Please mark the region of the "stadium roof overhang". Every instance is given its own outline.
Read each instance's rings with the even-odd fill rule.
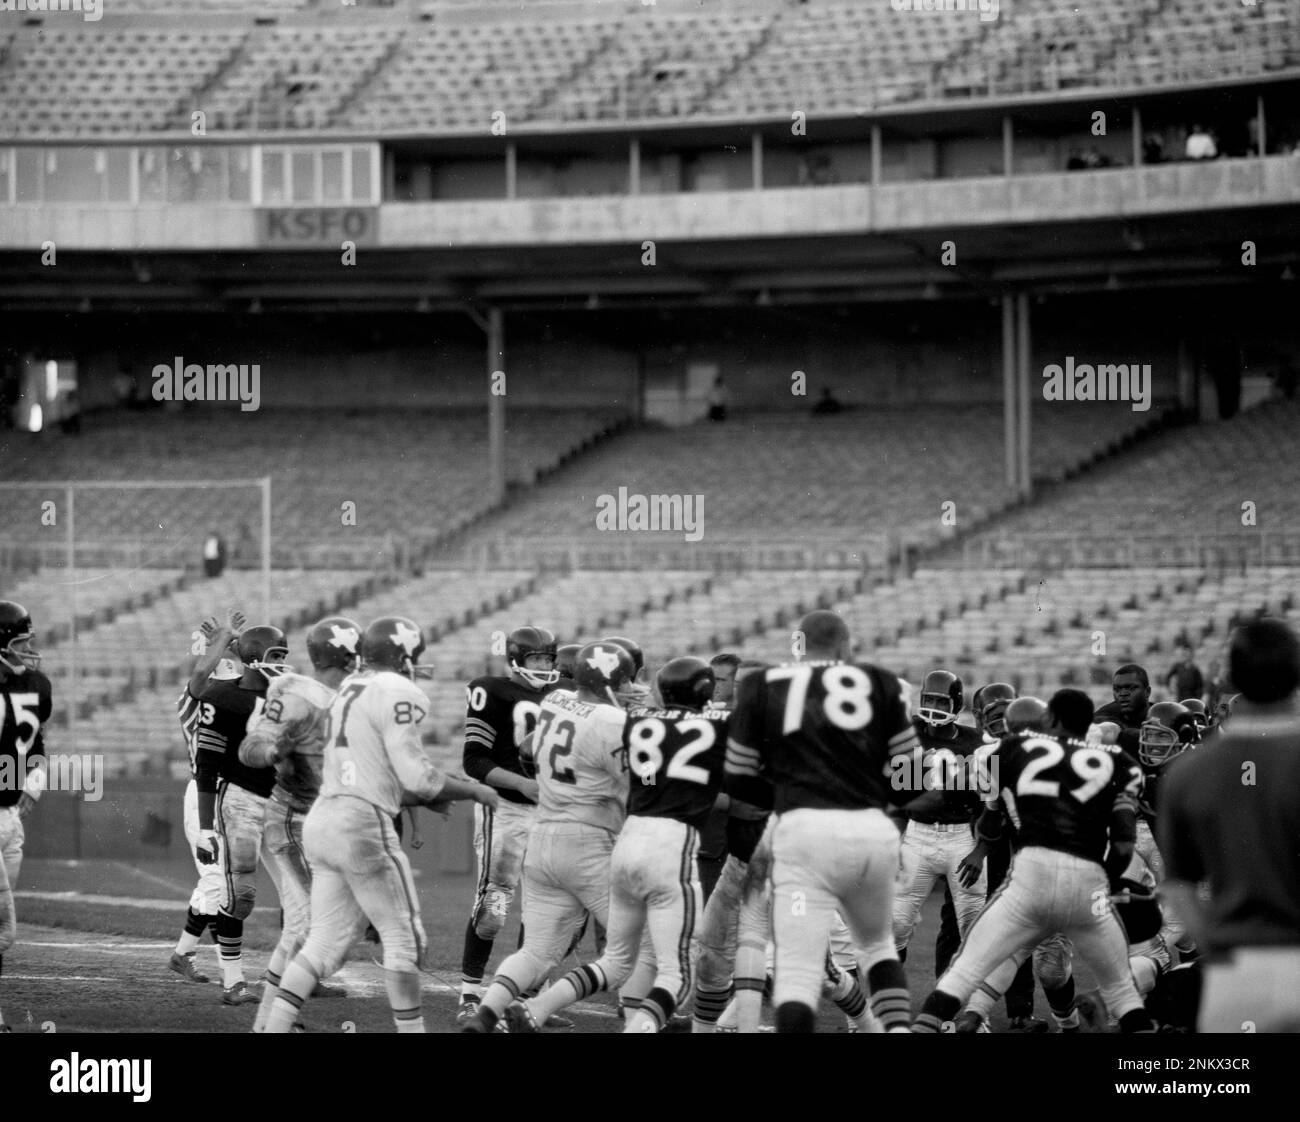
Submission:
[[[485,305],[518,308],[733,306],[994,298],[1011,288],[1056,293],[1271,282],[1300,272],[1300,230],[1294,206],[1259,206],[1128,218],[1016,225],[986,224],[850,236],[688,240],[659,244],[655,268],[645,268],[626,245],[436,247],[412,249],[365,249],[356,268],[340,268],[338,251],[110,252],[59,250],[57,270],[44,267],[37,252],[0,253],[0,311],[244,311],[256,301],[262,309],[430,311]],[[945,240],[959,246],[956,265],[940,263]],[[1255,265],[1243,266],[1243,242],[1255,243]]]

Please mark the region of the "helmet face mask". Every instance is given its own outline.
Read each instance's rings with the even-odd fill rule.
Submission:
[[[554,634],[544,628],[525,626],[512,631],[507,639],[506,656],[510,678],[532,690],[541,690],[560,681],[560,671],[556,665],[558,648]],[[529,665],[533,659],[541,659],[544,665],[540,667]]]
[[[0,663],[13,674],[20,675],[39,669],[43,657],[31,646],[34,635],[34,628],[30,615],[24,607],[12,601],[0,600]]]
[[[973,706],[980,725],[988,734],[1000,738],[1006,737],[1009,733],[1006,723],[1005,714],[1010,702],[1016,698],[1016,689],[1007,683],[992,683],[977,690],[973,700]]]
[[[1188,749],[1199,735],[1193,713],[1179,703],[1165,702],[1152,706],[1147,718],[1140,727],[1138,755],[1140,763],[1151,768],[1162,767]]]
[[[279,628],[267,625],[256,625],[246,628],[239,636],[236,643],[236,652],[245,670],[257,670],[267,681],[293,670],[286,662],[288,649],[284,634]]]
[[[293,668],[285,661],[288,656],[287,646],[269,647],[260,658],[252,660],[246,664],[247,668],[255,669],[269,681],[286,673],[292,672]]]
[[[961,680],[955,675],[942,669],[929,672],[923,681],[918,699],[917,712],[921,720],[932,727],[942,727],[955,722],[962,708],[963,700]]]

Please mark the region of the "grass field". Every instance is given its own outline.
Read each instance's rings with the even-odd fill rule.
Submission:
[[[6,955],[0,986],[0,1007],[15,1032],[245,1032],[250,1030],[257,1006],[228,1007],[221,1005],[215,947],[205,940],[199,951],[199,966],[214,979],[207,985],[188,984],[166,966],[182,923],[194,879],[193,866],[183,861],[150,862],[29,860],[23,866],[16,896],[19,924],[18,942]],[[429,1031],[453,1031],[463,933],[474,885],[471,876],[433,876],[415,869],[429,946],[424,977],[424,1011]],[[346,989],[347,997],[314,1000],[305,1007],[303,1019],[311,1032],[393,1032],[384,992],[379,947],[358,943],[333,981]],[[279,935],[275,889],[260,871],[257,908],[245,926],[245,977],[257,980]],[[939,898],[931,896],[909,955],[907,969],[915,1004],[933,984],[933,941],[938,922]],[[614,998],[604,995],[574,1008],[575,1032],[620,1032]],[[493,966],[516,944],[518,921],[515,907],[492,961]],[[817,1028],[825,1032],[843,1031],[844,1017],[825,1004]],[[587,960],[595,956],[590,935],[580,953]],[[1037,994],[1038,1012],[1045,1017],[1045,1001]],[[994,1031],[1004,1027],[1004,1018],[997,1016]]]

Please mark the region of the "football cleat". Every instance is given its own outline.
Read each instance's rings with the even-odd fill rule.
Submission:
[[[426,645],[419,627],[409,618],[397,616],[383,616],[367,626],[361,639],[361,658],[364,669],[387,670],[406,675],[414,680],[417,675],[416,664]]]
[[[310,629],[305,640],[309,659],[314,669],[321,670],[332,668],[341,669],[349,673],[356,669],[359,662],[362,629],[355,621],[339,616],[330,616],[321,620]]]
[[[189,982],[202,984],[210,982],[210,977],[202,973],[196,968],[194,957],[189,955],[183,955],[175,952],[170,956],[169,969],[179,974]]]
[[[268,625],[259,625],[246,628],[239,636],[236,642],[236,653],[246,669],[256,669],[269,680],[293,669],[286,662],[288,651],[285,635],[281,629]]]
[[[953,1034],[965,1034],[988,1033],[990,1030],[982,1015],[974,1010],[968,1009],[959,1013],[953,1023]]]
[[[1177,702],[1161,702],[1151,706],[1139,732],[1138,758],[1143,765],[1154,768],[1162,766],[1184,752],[1198,738],[1199,732],[1192,712]]]
[[[23,674],[30,670],[38,670],[43,657],[30,646],[35,633],[30,615],[25,608],[13,601],[0,600],[0,664],[15,674]]]
[[[917,712],[921,720],[932,727],[941,727],[955,722],[963,707],[963,690],[961,678],[945,670],[933,670],[925,676],[920,691],[917,708]]]
[[[547,1019],[543,1027],[550,1029],[571,1029],[575,1027],[574,1021],[560,1014],[552,1014]]]
[[[554,634],[548,630],[530,625],[515,629],[507,636],[506,655],[511,678],[535,691],[558,682],[561,672],[556,668],[557,644]],[[540,669],[528,667],[527,662],[530,657],[541,657],[549,660],[549,666]]]
[[[241,981],[230,987],[223,988],[222,999],[222,1004],[236,1006],[260,1002],[260,995],[248,986],[246,982]]]
[[[468,1034],[492,1034],[495,1028],[489,1024],[488,1016],[478,1002],[463,1004],[457,1013],[457,1024],[461,1033]]]
[[[701,658],[687,656],[673,659],[662,667],[656,677],[656,684],[664,705],[699,711],[711,701],[716,681],[712,667]]]
[[[456,1014],[456,1024],[462,1025],[472,1018],[478,1015],[480,1008],[480,1003],[478,999],[474,998],[470,998],[459,1003]]]
[[[1025,1015],[1011,1018],[1008,1023],[1008,1032],[1031,1034],[1045,1033],[1049,1031],[1049,1027],[1046,1021],[1031,1015]]]
[[[514,1002],[505,1010],[505,1019],[509,1033],[535,1033],[539,1031],[537,1024],[532,1014],[524,1003]]]

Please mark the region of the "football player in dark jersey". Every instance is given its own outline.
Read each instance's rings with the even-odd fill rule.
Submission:
[[[918,741],[910,762],[917,773],[925,759],[933,789],[942,792],[942,798],[915,803],[906,813],[907,821],[902,841],[902,871],[899,891],[894,901],[893,926],[897,950],[904,956],[922,907],[937,880],[943,879],[952,895],[959,936],[964,934],[986,902],[986,882],[984,871],[967,884],[959,875],[959,868],[974,842],[972,828],[980,809],[980,797],[974,778],[974,756],[985,740],[978,729],[956,723],[964,704],[962,679],[943,669],[927,673],[920,691],[915,722]],[[937,958],[936,967],[946,965]]]
[[[214,616],[202,621],[195,638],[200,643],[195,649],[198,658],[176,704],[178,715],[189,756],[191,776],[184,793],[183,806],[184,832],[194,860],[198,879],[190,900],[182,933],[170,958],[169,968],[190,982],[206,983],[211,979],[195,967],[197,948],[204,931],[210,929],[216,941],[216,921],[224,895],[224,878],[218,864],[200,864],[197,854],[199,835],[198,791],[196,778],[197,734],[200,712],[199,698],[211,679],[218,674],[221,663],[234,655],[233,644],[245,621],[241,611],[230,609],[227,625],[221,625]],[[238,673],[231,669],[230,674],[237,679]]]
[[[954,962],[925,1001],[912,1030],[938,1033],[992,970],[1017,952],[1059,931],[1072,941],[1098,981],[1101,997],[1124,1031],[1155,1031],[1130,974],[1126,934],[1110,903],[1134,854],[1136,799],[1143,781],[1140,766],[1115,745],[1089,744],[1066,733],[1068,729],[1087,729],[1093,717],[1091,700],[1079,690],[1059,690],[1049,705],[1045,731],[1006,737],[988,761],[989,786],[999,791],[1020,838],[1014,870],[1001,891],[973,923]],[[990,806],[984,815],[1000,822],[1001,812]],[[997,830],[981,822],[981,836]]]
[[[538,783],[525,774],[519,750],[536,723],[542,699],[558,686],[557,643],[554,634],[545,628],[524,626],[509,633],[506,646],[508,677],[478,677],[468,684],[462,764],[467,777],[496,789],[500,797],[496,809],[476,804],[474,841],[478,873],[476,891],[464,941],[458,1024],[463,1026],[477,1011],[495,938],[503,926],[520,881],[527,839],[535,816]]]
[[[1143,790],[1138,802],[1139,813],[1135,846],[1137,854],[1151,871],[1158,886],[1166,879],[1164,861],[1155,840],[1154,831],[1162,773],[1171,761],[1200,742],[1201,731],[1192,711],[1180,703],[1160,702],[1150,707],[1139,731],[1138,761],[1144,773]],[[1174,910],[1166,906],[1164,910],[1165,925],[1161,934],[1167,946],[1178,949],[1181,962],[1196,957],[1195,943]]]
[[[238,681],[210,681],[199,698],[196,764],[200,833],[195,855],[202,864],[221,863],[225,889],[216,924],[223,981],[222,1004],[237,1005],[256,1003],[260,996],[247,986],[242,971],[242,924],[255,907],[256,871],[262,842],[267,804],[276,779],[275,767],[250,767],[239,760],[239,748],[251,719],[262,711],[270,679],[286,671],[287,648],[283,632],[273,625],[247,627],[237,638],[236,650],[244,669]]]
[[[886,813],[887,806],[905,805],[926,792],[921,787],[891,783],[891,758],[910,755],[918,742],[902,688],[894,674],[874,665],[845,662],[851,647],[848,629],[838,613],[817,609],[800,622],[806,659],[748,675],[738,682],[726,758],[727,794],[757,806],[764,796],[752,792],[757,780],[772,783],[776,819],[771,842],[771,875],[776,954],[774,996],[778,1032],[813,1032],[831,928],[837,908],[848,925],[871,996],[872,1013],[886,1031],[905,1030],[911,1015],[906,980],[892,937],[893,896],[900,849],[898,830]]]
[[[511,1029],[532,1028],[572,1003],[595,992],[625,987],[629,1009],[623,1032],[660,1032],[691,989],[691,944],[702,897],[695,863],[699,829],[716,803],[721,786],[727,736],[728,714],[705,710],[713,695],[714,671],[700,658],[682,657],[668,662],[655,678],[663,707],[630,708],[623,734],[630,779],[627,819],[612,851],[609,919],[606,949],[595,963],[573,970],[537,998],[511,1009]]]
[[[1151,693],[1148,674],[1140,665],[1129,663],[1116,668],[1112,682],[1113,701],[1097,709],[1093,719],[1095,724],[1110,722],[1119,725],[1118,745],[1132,756],[1136,756],[1139,729],[1146,716],[1151,703]]]
[[[52,684],[40,668],[42,656],[33,648],[34,628],[26,608],[12,601],[0,600],[0,974],[2,970],[4,952],[13,944],[16,934],[16,917],[13,894],[21,866],[25,836],[23,823],[44,790],[46,779],[46,755],[42,730],[52,714]],[[0,1013],[0,1032],[10,1032]]]
[[[580,644],[565,644],[557,648],[555,668],[558,674],[557,681],[560,689],[573,689],[575,684],[575,668],[577,655],[581,648]]]

